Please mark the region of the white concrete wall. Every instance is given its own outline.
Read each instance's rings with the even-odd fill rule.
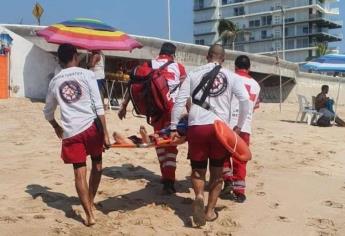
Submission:
[[[18,92],[11,95],[16,97],[44,98],[49,81],[50,74],[54,69],[56,64],[53,55],[44,51],[54,52],[58,49],[56,45],[48,44],[42,39],[38,38],[34,40],[40,48],[33,46],[30,42],[10,31],[8,31],[15,40],[12,49],[12,62],[11,75],[12,85],[17,85],[19,88]],[[305,73],[300,73],[299,68],[297,64],[285,61],[281,61],[281,73],[284,78],[296,78],[297,86],[290,82],[284,89],[284,102],[297,102],[297,93],[304,94],[310,97],[318,93],[322,84],[330,84],[330,96],[336,97],[338,80],[331,77]],[[252,63],[251,68],[253,72],[264,74],[270,74],[279,75],[279,69],[277,64],[275,58],[261,55],[247,53],[227,50],[226,59],[224,66],[233,70],[235,58],[241,54],[249,55]],[[176,59],[185,65],[188,70],[205,63],[208,47],[182,43],[174,42],[177,46]],[[142,49],[131,52],[109,51],[103,51],[107,56],[131,58],[150,59],[157,55],[164,40],[156,38],[137,36],[133,36],[145,46]],[[276,101],[279,96],[279,86],[266,88],[266,102]],[[342,90],[339,102],[341,105],[345,105],[345,77],[342,81]],[[24,28],[23,26],[12,26],[12,31],[21,32],[16,30]],[[33,25],[27,27],[36,29]],[[25,36],[30,38],[30,34]]]
[[[30,42],[22,37],[0,26],[0,31],[4,30],[8,32],[13,39],[10,57],[10,75],[11,97],[25,97],[35,99],[44,99],[51,78],[57,63],[53,55],[35,46]]]
[[[295,89],[295,94],[300,94],[305,95],[311,102],[311,96],[315,96],[319,93],[321,92],[321,86],[325,84],[329,86],[329,91],[328,95],[334,99],[335,100],[336,99],[339,87],[339,79],[340,81],[340,90],[338,104],[341,105],[345,105],[345,78],[338,78],[326,76],[315,74],[304,73],[300,73],[297,85]]]

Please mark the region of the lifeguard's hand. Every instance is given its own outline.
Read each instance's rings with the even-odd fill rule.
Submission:
[[[104,148],[106,149],[108,149],[112,146],[111,145],[109,137],[108,132],[105,132],[104,135]]]
[[[62,127],[58,125],[59,126],[54,127],[54,130],[58,138],[61,139],[63,138],[63,131]]]
[[[118,112],[118,116],[120,119],[121,120],[126,117],[126,109],[127,107],[123,105],[121,105],[121,107],[119,111]]]
[[[233,129],[233,131],[237,133],[239,135],[241,131],[241,130],[242,129],[237,126],[236,125]]]
[[[181,138],[177,131],[171,131],[170,135],[171,143],[174,144],[179,144],[180,142],[180,138]]]

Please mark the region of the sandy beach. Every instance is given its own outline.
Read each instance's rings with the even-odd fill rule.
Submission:
[[[102,180],[96,200],[97,204],[96,216],[97,224],[89,229],[82,224],[83,210],[78,200],[74,185],[72,166],[63,164],[60,158],[60,142],[56,137],[54,131],[44,119],[42,112],[44,104],[26,99],[0,100],[0,160],[0,235],[218,235],[261,236],[306,235],[345,235],[345,145],[345,129],[338,127],[322,128],[294,122],[298,108],[298,104],[283,104],[283,112],[279,113],[279,104],[262,104],[255,117],[252,145],[253,159],[248,165],[247,192],[247,201],[242,204],[221,200],[217,203],[221,209],[219,219],[201,228],[193,228],[190,214],[193,194],[189,180],[190,168],[187,158],[187,145],[180,145],[179,150],[177,173],[177,195],[168,197],[160,195],[161,188],[158,162],[153,149],[111,149],[104,154],[104,170]],[[129,135],[137,133],[140,124],[145,124],[145,119],[138,119],[129,114],[126,122],[119,121],[114,111],[106,111],[109,131],[117,130]],[[345,118],[345,107],[340,107],[340,116]]]

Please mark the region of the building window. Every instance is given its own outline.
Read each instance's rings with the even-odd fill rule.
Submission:
[[[295,20],[295,18],[293,17],[289,17],[291,18],[286,18],[285,21],[285,23],[294,22]]]
[[[195,39],[195,44],[201,45],[205,45],[205,40],[203,39],[197,39],[196,41]]]
[[[262,39],[266,39],[267,37],[267,31],[266,30],[262,30],[261,33],[261,37]]]
[[[303,27],[302,31],[303,29],[303,34],[308,34],[309,32],[309,28],[310,27],[307,26]]]
[[[292,39],[290,39],[286,41],[286,49],[294,49],[295,47],[294,42],[296,42]]]
[[[280,51],[281,49],[281,42],[280,41],[276,41],[275,44],[274,48],[276,48],[274,49]]]
[[[263,26],[267,25],[271,25],[272,23],[272,16],[271,15],[269,16],[264,16],[261,18],[262,24]]]
[[[301,39],[297,39],[297,48],[302,48],[309,47],[309,39],[307,38],[303,38]]]
[[[260,20],[255,20],[255,26],[258,27],[260,26]]]
[[[194,8],[197,9],[203,9],[204,7],[204,0],[194,0]]]
[[[234,16],[244,15],[245,14],[244,7],[235,7],[234,10]]]
[[[222,5],[224,5],[228,4],[228,1],[226,0],[222,0]]]
[[[253,20],[249,21],[249,27],[254,27],[255,22],[256,21]]]

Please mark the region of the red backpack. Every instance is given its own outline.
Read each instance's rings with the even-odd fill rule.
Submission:
[[[169,61],[157,69],[153,69],[149,63],[145,63],[136,67],[132,72],[130,78],[129,85],[129,93],[135,112],[139,115],[145,115],[147,119],[147,123],[151,125],[155,121],[159,120],[162,115],[167,112],[170,113],[173,106],[173,102],[170,96],[169,88],[166,77],[166,70],[164,70],[167,66],[175,62]]]

